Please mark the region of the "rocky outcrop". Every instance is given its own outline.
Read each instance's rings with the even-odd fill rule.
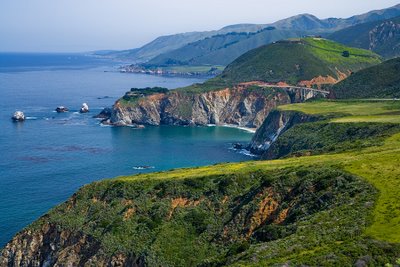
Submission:
[[[296,95],[279,88],[262,88],[247,84],[243,84],[230,88],[226,88],[221,90],[197,93],[176,90],[167,93],[155,94],[139,98],[133,101],[118,100],[113,107],[109,122],[114,125],[132,125],[137,124],[158,125],[162,124],[175,125],[202,125],[213,124],[220,125],[229,124],[243,127],[256,128],[260,126],[270,111],[279,105],[286,104],[296,101]]]
[[[394,51],[398,52],[400,49],[400,45],[398,42],[400,38],[400,23],[395,20],[390,20],[381,23],[369,32],[369,49],[374,51],[376,50],[378,51],[386,46],[391,47],[392,53]]]
[[[87,103],[83,103],[81,109],[80,108],[80,113],[85,113],[89,112],[89,107]]]
[[[25,120],[25,116],[23,112],[21,111],[17,111],[13,114],[12,119],[12,120],[17,122],[19,121],[23,121]]]
[[[105,108],[98,114],[94,116],[93,117],[93,118],[102,119],[109,119],[111,115],[112,111],[112,109],[107,107],[108,108]]]
[[[67,107],[63,106],[59,106],[54,110],[58,113],[62,113],[70,111],[69,110]]]
[[[55,225],[46,222],[35,230],[29,229],[24,230],[12,239],[3,250],[0,256],[0,266],[18,266],[22,267],[29,266],[144,266],[141,261],[131,256],[120,254],[110,256],[105,254],[102,249],[100,243],[93,238],[80,232],[60,229]]]
[[[266,155],[270,147],[277,139],[281,134],[297,124],[302,123],[316,121],[320,118],[314,116],[305,114],[298,112],[288,111],[272,110],[263,123],[256,132],[252,139],[251,143],[249,147],[250,152],[257,155],[261,155],[265,158],[273,158],[273,155]]]

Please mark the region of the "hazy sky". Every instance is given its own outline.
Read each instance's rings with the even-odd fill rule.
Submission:
[[[280,19],[302,13],[311,13],[320,18],[335,17],[347,17],[372,10],[385,8],[398,4],[400,0],[227,0],[154,0],[150,1],[132,0],[0,0],[0,51],[84,51],[104,49],[125,49],[138,47],[150,41],[158,36],[181,32],[211,30],[218,29],[226,25],[242,23],[270,23]]]

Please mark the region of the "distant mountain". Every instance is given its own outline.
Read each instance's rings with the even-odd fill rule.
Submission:
[[[130,60],[136,63],[145,62],[163,53],[166,53],[184,46],[184,45],[201,40],[205,38],[220,34],[223,34],[237,32],[256,32],[264,27],[263,25],[249,24],[238,24],[225,27],[219,30],[213,31],[195,32],[181,33],[172,35],[162,36],[157,38],[151,42],[139,48],[127,50],[111,52],[108,56],[116,57],[121,59]]]
[[[334,83],[344,78],[353,72],[381,62],[380,57],[376,54],[367,50],[353,48],[321,38],[305,38],[285,41],[281,41],[255,49],[246,53],[227,66],[222,74],[217,78],[222,80],[228,84],[234,84],[240,82],[254,81],[277,82],[285,82],[291,84],[300,84],[304,85],[317,84],[325,84]]]
[[[374,10],[360,15],[356,15],[345,19],[337,18],[329,18],[321,20],[314,16],[310,14],[302,14],[278,21],[272,25],[280,29],[312,30],[316,33],[320,31],[325,32],[331,32],[359,24],[369,22],[383,20],[395,17],[400,15],[400,4],[399,4],[392,7],[380,10]]]
[[[290,30],[279,30],[274,27],[268,27],[255,33],[230,33],[206,38],[186,45],[181,48],[159,55],[145,64],[146,67],[177,65],[227,65],[242,54],[257,47],[283,39],[286,39],[295,36],[301,36],[308,33],[304,31]]]
[[[387,58],[390,58],[400,56],[400,17],[395,17],[387,20],[370,22],[361,24],[340,30],[328,36],[328,38],[341,43],[352,46],[371,50]]]
[[[333,88],[334,95],[338,98],[400,98],[400,58],[396,58],[384,62],[378,65],[359,71],[336,85]]]
[[[321,19],[309,14],[302,14],[281,20],[271,24],[241,24],[228,26],[216,31],[184,33],[160,37],[138,49],[115,52],[109,54],[109,56],[123,58],[134,63],[148,62],[148,65],[156,66],[165,65],[225,65],[229,63],[238,56],[254,48],[282,39],[301,37],[305,35],[314,35],[325,34],[362,23],[387,19],[400,16],[400,4],[390,8],[374,11],[344,19],[336,18]]]

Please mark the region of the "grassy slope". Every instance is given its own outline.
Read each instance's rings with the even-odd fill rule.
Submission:
[[[46,219],[63,227],[81,230],[101,240],[107,254],[117,251],[133,252],[138,255],[146,254],[148,264],[183,266],[223,264],[264,266],[279,263],[318,265],[353,265],[357,259],[369,254],[373,265],[383,265],[400,257],[400,246],[391,243],[400,243],[400,144],[400,132],[377,145],[340,153],[266,161],[254,161],[175,170],[164,172],[121,177],[91,184],[80,190],[72,200],[54,209]],[[399,116],[392,112],[400,112],[400,103],[391,101],[377,102],[343,102],[319,101],[280,107],[285,110],[292,110],[313,114],[347,116],[374,116],[385,120],[385,113],[391,112],[396,121]],[[257,213],[262,198],[257,196],[268,187],[280,195],[278,212],[283,212],[286,207],[291,207],[288,219],[282,224],[269,223],[257,228],[250,239],[243,238],[250,221],[246,223],[242,219],[249,215]],[[350,175],[341,173],[340,169],[361,177],[378,189],[379,194],[366,184]],[[171,211],[171,203],[178,198],[187,198],[186,206],[178,206]],[[294,192],[284,205],[285,192]],[[222,229],[228,229],[226,240],[221,234]],[[312,203],[326,203],[314,207]]]
[[[384,62],[380,64],[360,71],[341,82],[335,85],[332,89],[337,98],[400,98],[400,58],[396,58]]]
[[[372,147],[356,152],[321,156],[316,158],[327,160],[339,160],[343,165],[345,170],[363,177],[373,184],[381,193],[374,213],[375,217],[374,223],[368,229],[366,232],[377,238],[393,242],[400,242],[400,197],[400,169],[396,167],[399,166],[400,158],[397,153],[400,151],[400,134],[397,134],[392,137],[387,139],[384,146]],[[325,101],[321,102],[313,102],[279,107],[283,110],[294,110],[310,114],[329,114],[336,113],[348,115],[337,119],[332,119],[332,124],[343,121],[350,122],[370,122],[372,117],[374,122],[386,123],[390,117],[389,121],[398,124],[400,123],[400,103],[396,101],[378,101],[328,102]]]
[[[380,63],[380,57],[370,51],[348,47],[334,42],[323,39],[305,38],[298,42],[279,42],[255,49],[243,55],[227,66],[221,76],[222,79],[229,83],[257,80],[273,82],[285,81],[294,84],[302,80],[310,80],[315,77],[329,75],[338,79],[338,71],[345,73],[352,71],[356,71],[366,67]],[[342,57],[343,51],[350,51],[350,57]],[[284,63],[281,58],[285,58]]]

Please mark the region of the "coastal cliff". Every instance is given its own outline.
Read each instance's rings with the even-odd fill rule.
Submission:
[[[80,231],[75,231],[67,229],[62,229],[57,225],[48,223],[44,223],[42,226],[34,230],[28,229],[24,230],[14,237],[10,243],[4,249],[2,255],[0,255],[0,266],[88,266],[144,266],[139,260],[121,253],[108,257],[101,248],[100,242]]]
[[[288,104],[298,99],[295,93],[291,93],[279,88],[262,88],[250,83],[247,83],[224,89],[197,93],[175,90],[164,93],[156,93],[149,95],[137,95],[137,91],[128,92],[125,96],[116,102],[113,107],[110,118],[108,122],[114,125],[133,125],[137,124],[156,125],[164,124],[173,125],[205,125],[210,124],[221,125],[228,124],[242,127],[255,128],[259,127],[270,111],[279,105]]]
[[[262,125],[258,128],[251,141],[249,149],[252,154],[261,155],[265,158],[274,158],[274,155],[266,154],[271,146],[278,138],[282,134],[289,129],[295,125],[307,122],[317,121],[318,117],[298,112],[288,111],[273,110],[266,118]]]

